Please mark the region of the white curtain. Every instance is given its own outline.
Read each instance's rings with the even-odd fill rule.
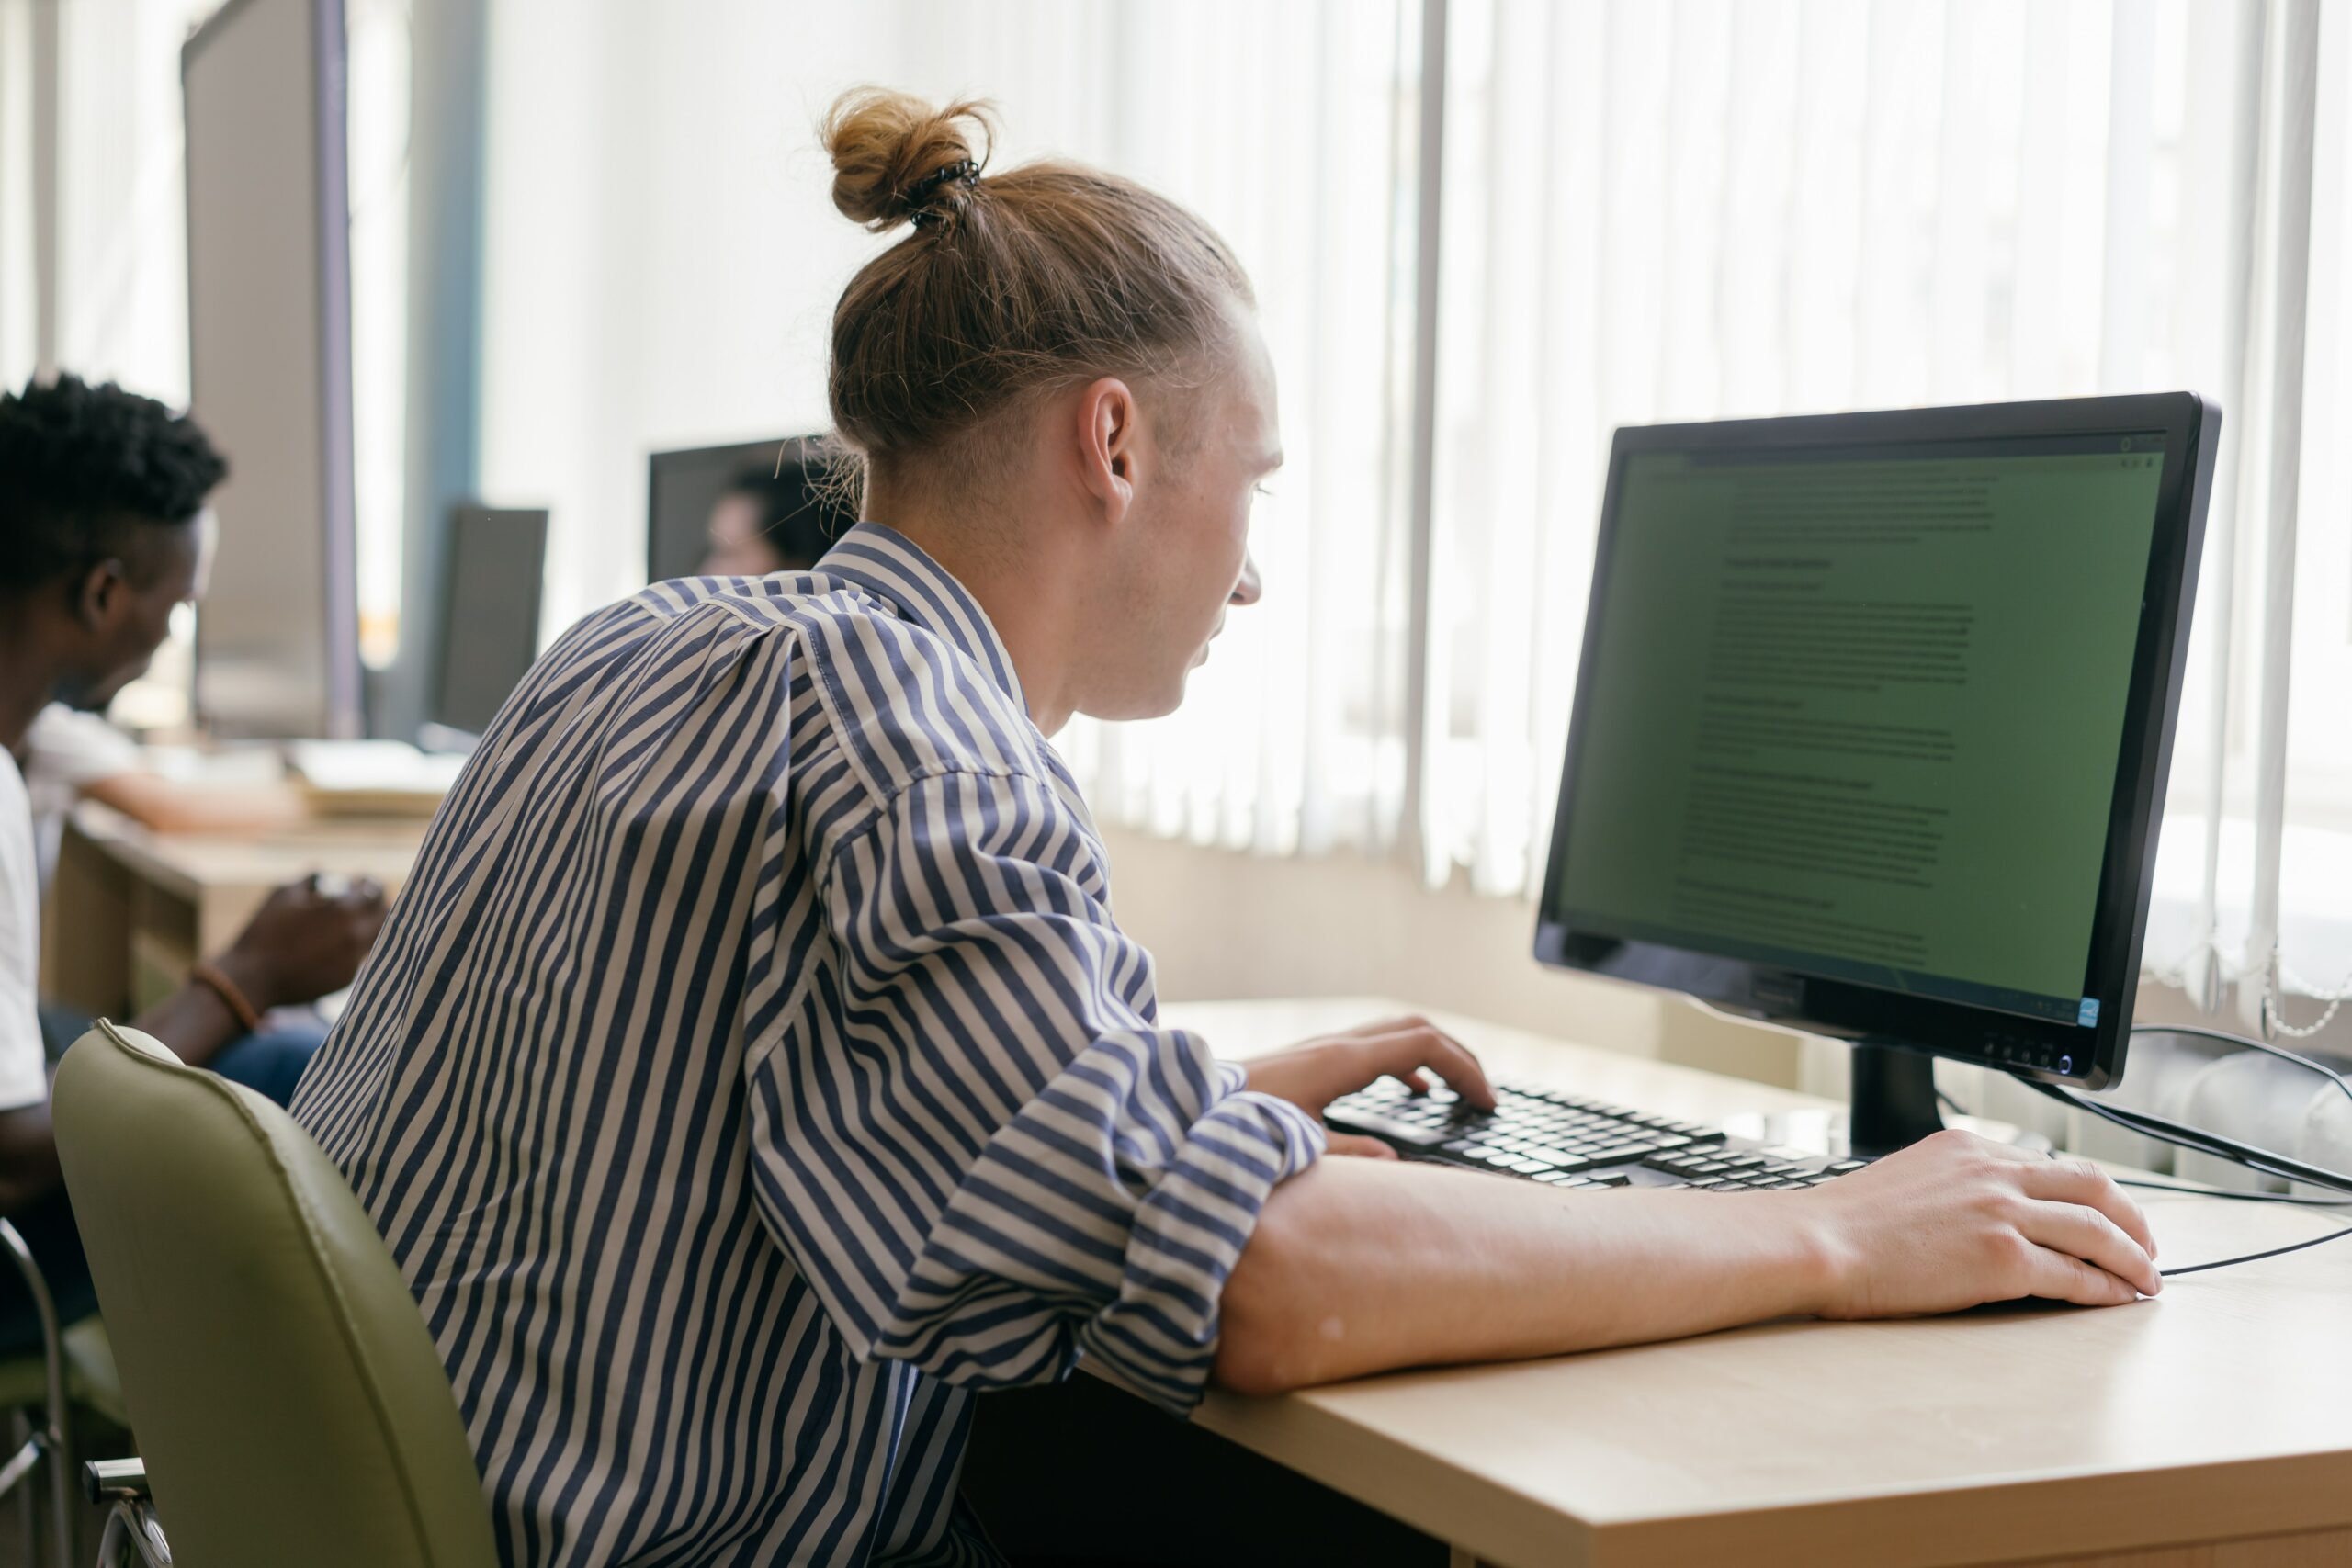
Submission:
[[[1452,0],[1432,614],[1423,844],[1433,881],[1462,868],[1485,890],[1521,893],[1544,852],[1576,673],[1595,521],[1611,430],[1653,421],[2191,388],[2223,403],[2226,454],[2213,509],[2164,840],[2150,965],[2177,980],[2262,971],[2272,931],[2303,994],[2333,989],[2352,953],[2352,477],[2331,435],[2347,417],[2343,96],[2352,28],[2309,0],[2120,0],[2052,6],[2023,0],[1814,0],[1762,6],[1723,0]],[[2278,767],[2285,851],[2277,912],[2258,908],[2257,791],[2267,750]],[[2266,593],[2264,561],[2279,558],[2278,491],[2296,480],[2301,523],[2291,574]],[[2301,350],[2301,442],[2278,412],[2279,354]],[[2279,299],[2298,243],[2298,202],[2310,230],[2307,301]],[[2316,152],[2306,196],[2290,187],[2297,126]],[[2315,67],[2318,113],[2293,85]]]
[[[1393,838],[1403,792],[1402,514],[1391,457],[1406,396],[1397,259],[1412,243],[1397,198],[1413,175],[1399,118],[1410,114],[1418,6],[1400,0],[1218,0],[1176,7],[1137,0],[1001,0],[983,7],[914,0],[823,8],[701,0],[653,7],[625,0],[507,0],[492,11],[483,466],[492,500],[553,507],[548,627],[641,584],[649,452],[824,428],[826,330],[842,285],[885,244],[834,214],[814,125],[837,92],[863,82],[996,101],[1006,135],[995,165],[1052,152],[1114,167],[1190,204],[1227,236],[1252,273],[1280,382],[1287,464],[1261,506],[1255,537],[1266,601],[1233,620],[1182,715],[1160,724],[1073,728],[1065,743],[1103,816],[1201,840],[1281,852]]]

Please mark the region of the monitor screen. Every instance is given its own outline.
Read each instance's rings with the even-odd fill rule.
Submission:
[[[548,513],[543,510],[499,510],[460,506],[453,509],[447,543],[438,655],[431,722],[471,737],[481,735],[528,670],[537,651]]]
[[[649,464],[648,581],[657,581],[714,570],[755,574],[779,570],[805,570],[857,520],[854,511],[831,478],[831,459],[820,436],[799,436],[652,454]],[[707,566],[714,558],[729,563],[722,568]]]
[[[1604,969],[1636,947],[1691,955],[1700,989],[1804,1022],[1850,1024],[1967,1054],[1996,1043],[2067,1077],[2089,1074],[2102,1021],[2128,1016],[2136,964],[2113,961],[2119,912],[2135,954],[2154,836],[2150,741],[2168,742],[2188,581],[2179,480],[2199,444],[2170,419],[2134,428],[1937,428],[1930,410],[1871,429],[1870,416],[1647,430],[1613,462],[1570,751],[1543,913],[1554,958]]]

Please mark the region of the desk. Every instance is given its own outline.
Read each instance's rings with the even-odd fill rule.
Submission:
[[[375,878],[394,893],[406,878],[427,825],[423,819],[324,819],[307,827],[256,836],[155,833],[102,805],[85,802],[75,808],[68,822],[44,908],[41,995],[93,1013],[129,1016],[172,991],[198,957],[218,953],[232,941],[273,887],[316,871]]]
[[[2031,1562],[2083,1568],[2308,1568],[2352,1563],[2352,1238],[2333,1247],[2172,1281],[2160,1299],[2103,1311],[2009,1306],[1938,1319],[1868,1324],[1781,1322],[1668,1344],[1523,1363],[1401,1373],[1261,1401],[1213,1393],[1194,1417],[1200,1426],[1454,1545],[1454,1560],[1523,1568],[1695,1568],[1716,1564],[1884,1568]],[[1835,1106],[1801,1095],[1433,1013],[1498,1074],[1807,1144],[1832,1122]],[[2319,1235],[2345,1222],[2330,1213],[2142,1193],[2165,1264],[2217,1258]],[[1415,1010],[1387,999],[1351,998],[1306,1002],[1169,1005],[1166,1016],[1241,1057],[1358,1021]]]

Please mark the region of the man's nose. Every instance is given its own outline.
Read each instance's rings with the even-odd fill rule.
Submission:
[[[1235,605],[1249,605],[1257,603],[1261,597],[1261,581],[1253,558],[1246,553],[1242,571],[1228,601]]]

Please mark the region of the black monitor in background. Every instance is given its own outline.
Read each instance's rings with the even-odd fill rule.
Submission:
[[[1856,1043],[1853,1145],[1866,1153],[1901,1145],[1937,1125],[1929,1055],[1942,1055],[2095,1089],[2122,1074],[2220,415],[2197,396],[2172,394],[1622,429],[1611,450],[1565,771],[1534,944],[1543,962],[1674,987],[1731,1008]]]
[[[742,495],[756,526],[786,567],[810,565],[855,518],[823,483],[827,465],[820,437],[797,436],[651,454],[649,463],[648,581],[656,581],[697,574],[711,548],[710,532],[714,512],[724,497]]]
[[[546,510],[505,510],[462,505],[452,509],[447,546],[440,631],[428,722],[441,730],[469,738],[481,736],[529,668],[537,652],[548,514]]]

